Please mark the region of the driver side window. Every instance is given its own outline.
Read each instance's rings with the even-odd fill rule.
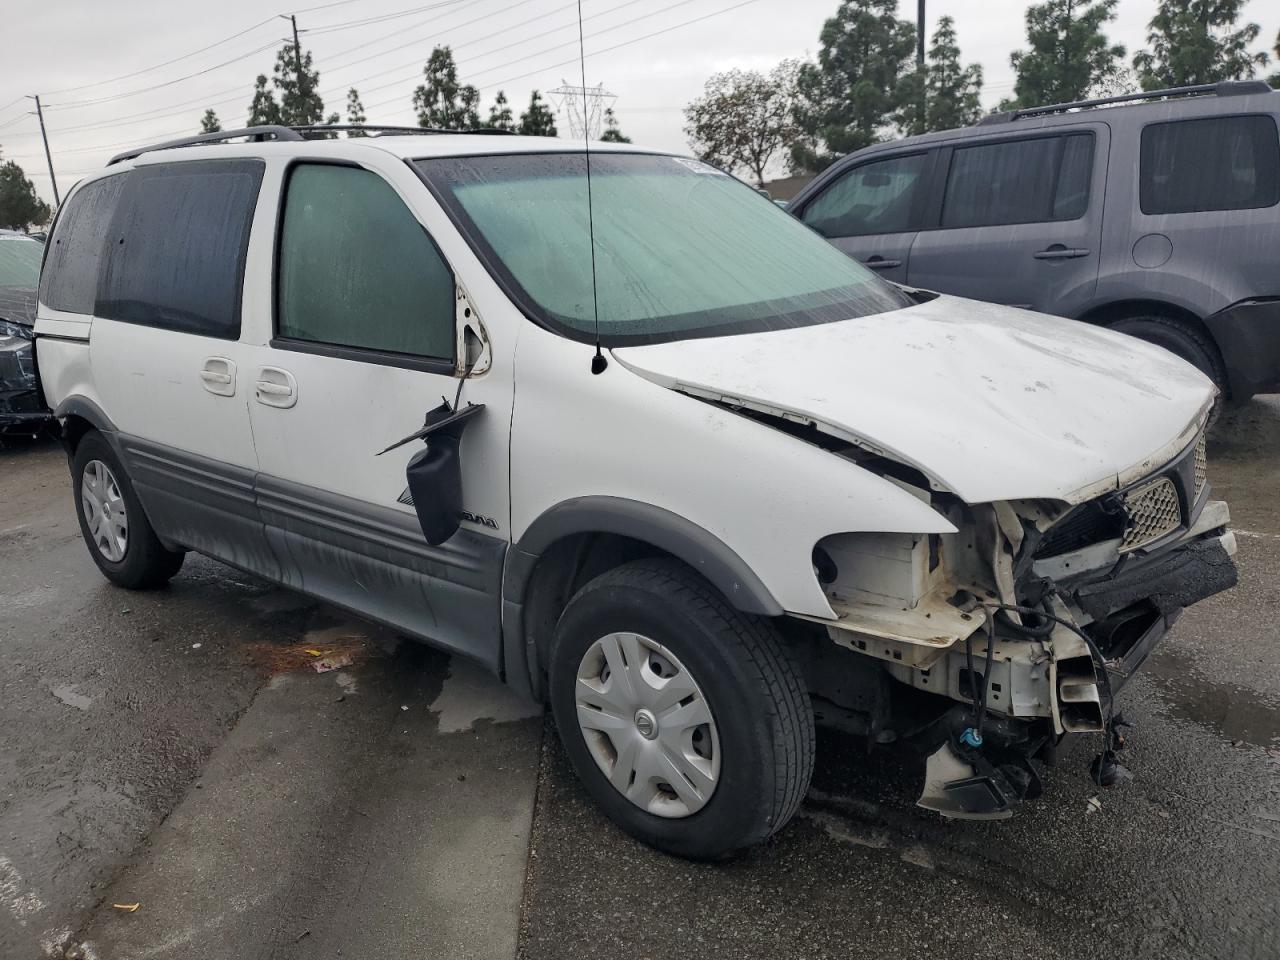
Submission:
[[[801,220],[828,239],[903,232],[913,229],[912,212],[918,192],[922,188],[927,154],[915,154],[866,163],[850,170],[831,184],[804,209]]]

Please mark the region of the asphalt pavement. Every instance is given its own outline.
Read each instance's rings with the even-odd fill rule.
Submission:
[[[916,772],[834,734],[822,734],[815,784],[797,819],[769,843],[728,865],[698,865],[665,857],[636,844],[601,818],[576,782],[549,724],[476,670],[331,609],[195,557],[165,591],[121,592],[101,579],[78,537],[62,450],[49,442],[0,449],[0,957],[181,958],[406,957],[544,958],[855,957],[1280,957],[1280,397],[1228,414],[1211,442],[1210,481],[1230,502],[1239,540],[1240,587],[1189,610],[1121,698],[1134,728],[1124,758],[1136,778],[1110,791],[1094,787],[1086,769],[1096,745],[1082,739],[1049,772],[1046,797],[1001,824],[950,823],[915,807]]]

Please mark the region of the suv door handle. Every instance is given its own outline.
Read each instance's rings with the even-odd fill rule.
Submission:
[[[864,261],[864,265],[872,269],[890,269],[902,266],[902,261],[897,259],[886,259],[878,255],[874,255]]]
[[[292,373],[276,367],[264,366],[259,372],[255,384],[255,393],[257,401],[262,404],[279,408],[291,408],[297,403],[297,385]]]
[[[1092,252],[1088,249],[1080,248],[1068,248],[1061,244],[1054,244],[1044,250],[1034,254],[1034,258],[1040,260],[1061,260],[1078,258],[1087,256]]]
[[[210,357],[205,359],[199,374],[203,386],[206,391],[219,396],[234,396],[236,388],[236,364],[228,358],[220,357]]]

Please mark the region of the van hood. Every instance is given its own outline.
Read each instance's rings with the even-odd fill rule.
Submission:
[[[838,322],[760,333],[614,349],[614,358],[633,372],[660,385],[701,398],[815,424],[818,429],[922,470],[934,485],[972,503],[1042,497],[1076,503],[1137,480],[1170,459],[1193,439],[1207,414],[1216,390],[1197,369],[1162,349],[1112,331],[1028,311],[940,295],[927,303],[887,313]]]

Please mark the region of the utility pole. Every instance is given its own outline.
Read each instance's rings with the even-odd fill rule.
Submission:
[[[299,93],[301,93],[302,85],[302,64],[298,31],[296,20],[296,15],[290,15],[289,18],[291,22],[294,42],[296,75]],[[922,11],[924,0],[920,0]]]
[[[925,41],[926,19],[926,0],[918,0],[917,37],[917,62],[918,68],[923,69],[925,62]]]
[[[60,198],[45,127],[39,95],[33,95],[29,98],[34,100],[36,107],[36,112],[39,122],[54,197],[55,201],[55,207],[60,206]]]

